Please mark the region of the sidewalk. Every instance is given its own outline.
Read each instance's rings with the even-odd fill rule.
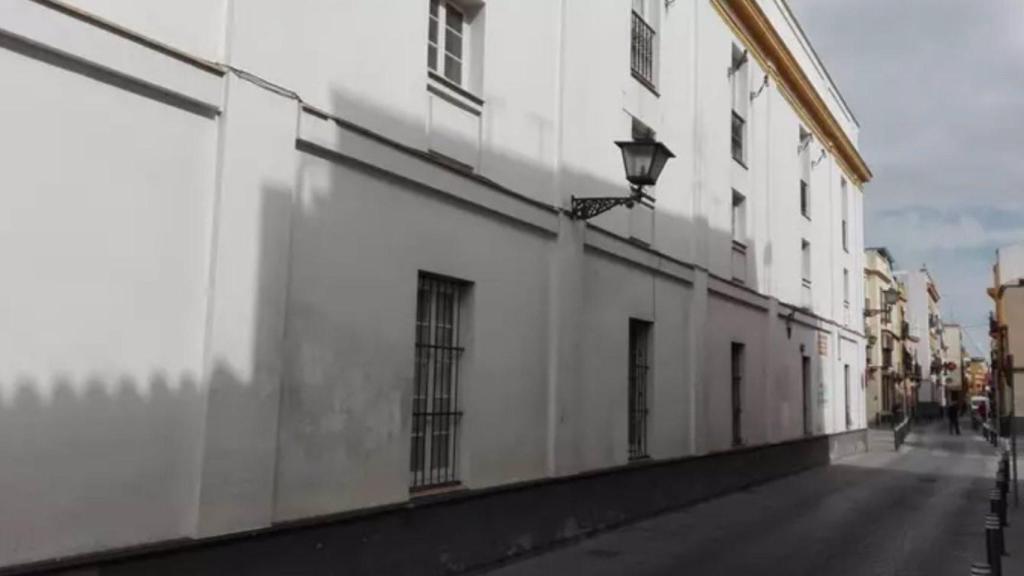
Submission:
[[[1014,506],[1013,484],[1011,475],[1010,490],[1007,497],[1008,501],[1008,527],[1004,529],[1004,535],[1008,556],[1003,556],[1003,573],[1007,575],[1016,574],[1024,574],[1024,480],[1019,480],[1018,489],[1023,492],[1019,495],[1022,504],[1018,507]],[[1021,467],[1024,466],[1024,461],[1018,451],[1018,474],[1024,471]],[[992,464],[993,470],[997,464]]]

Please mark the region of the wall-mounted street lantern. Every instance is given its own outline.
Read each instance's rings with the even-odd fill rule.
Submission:
[[[878,314],[888,315],[892,306],[894,306],[899,300],[899,291],[895,288],[882,290],[882,308],[876,309],[865,309],[864,312],[865,317],[869,317]]]
[[[655,185],[667,161],[675,156],[665,145],[652,139],[640,139],[636,140],[614,142],[621,150],[627,180],[631,184],[629,196],[620,197],[596,197],[580,198],[572,197],[571,218],[579,220],[587,220],[621,204],[631,209],[635,203],[654,202],[654,198],[642,192],[644,187]]]

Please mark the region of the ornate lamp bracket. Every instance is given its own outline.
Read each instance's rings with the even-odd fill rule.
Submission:
[[[573,196],[571,200],[571,218],[575,220],[581,220],[585,221],[618,206],[625,206],[630,209],[637,203],[648,205],[653,204],[654,198],[644,193],[641,187],[631,187],[631,195],[623,197],[592,197],[578,198]]]

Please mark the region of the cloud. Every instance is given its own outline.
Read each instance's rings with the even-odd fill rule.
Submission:
[[[880,246],[899,246],[903,252],[941,257],[949,257],[939,252],[969,252],[968,256],[975,254],[977,248],[994,249],[1013,243],[1024,241],[1024,214],[1018,224],[1008,227],[1000,227],[993,222],[972,214],[907,209],[879,212],[871,223],[872,235]]]
[[[1024,1],[1014,0],[788,0],[793,11],[861,124],[860,146],[876,177],[865,190],[865,234],[868,245],[886,245],[902,265],[916,268],[925,262],[940,286],[944,314],[968,325],[981,325],[991,305],[986,295],[997,246],[1024,241],[1024,114],[1020,113],[1024,92]],[[987,341],[982,330],[974,339]]]

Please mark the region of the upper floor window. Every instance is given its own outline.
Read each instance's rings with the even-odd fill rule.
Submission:
[[[478,0],[429,0],[427,61],[429,74],[432,80],[453,89],[464,96],[474,96],[481,90],[482,76],[484,29],[484,13],[486,5]]]
[[[844,251],[849,252],[849,228],[848,223],[849,217],[848,213],[849,209],[848,186],[845,178],[841,176],[841,199],[842,219],[841,223],[842,245]]]
[[[732,241],[742,244],[746,244],[746,206],[745,197],[740,193],[733,189],[732,196]]]
[[[632,75],[649,88],[654,89],[656,85],[656,72],[658,63],[656,29],[654,18],[656,14],[656,4],[652,4],[650,0],[633,0],[633,5],[631,21],[631,69]]]
[[[810,285],[811,281],[811,244],[806,240],[802,240],[801,245],[801,262],[802,280],[805,285]]]
[[[809,201],[809,186],[807,181],[801,178],[800,183],[800,202],[801,212],[804,217],[810,218]]]
[[[843,271],[843,302],[845,307],[849,308],[850,298],[850,291],[851,287],[850,282],[850,275],[849,270],[844,268]]]
[[[732,47],[732,58],[729,72],[732,90],[732,110],[731,141],[732,155],[733,159],[742,165],[746,167],[746,128],[749,109],[749,72],[747,64],[748,58],[748,53],[735,44]]]
[[[745,120],[734,111],[732,117],[731,135],[732,155],[733,159],[741,164],[745,164],[744,155],[744,148]]]
[[[810,204],[810,170],[811,166],[810,155],[810,146],[812,139],[811,134],[801,126],[799,134],[798,154],[800,163],[800,204],[801,214],[808,219],[811,219]]]

